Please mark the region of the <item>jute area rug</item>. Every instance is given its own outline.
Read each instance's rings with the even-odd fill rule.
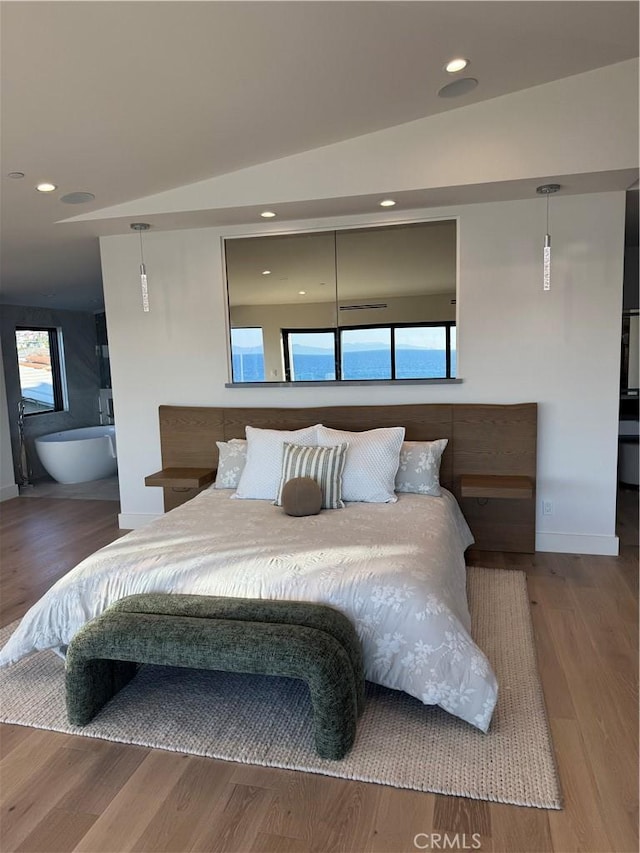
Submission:
[[[500,688],[500,697],[488,735],[436,708],[426,706],[405,694],[368,684],[366,709],[359,723],[355,746],[344,760],[335,762],[318,758],[313,749],[310,703],[306,686],[298,680],[147,666],[84,728],[69,726],[65,718],[63,661],[51,651],[38,653],[0,672],[0,719],[5,722],[251,764],[293,769],[423,791],[550,809],[561,809],[561,794],[536,660],[525,575],[517,571],[471,568],[467,576],[474,637],[494,665]],[[0,632],[0,642],[4,643],[12,627]]]

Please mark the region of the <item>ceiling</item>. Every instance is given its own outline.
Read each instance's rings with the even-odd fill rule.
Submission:
[[[127,222],[64,224],[61,220],[423,117],[638,56],[638,3],[630,2],[275,2],[5,2],[1,2],[2,242],[0,302],[98,311],[103,303],[97,234],[129,232]],[[456,54],[472,60],[467,73],[481,82],[473,92],[457,99],[438,98],[437,90],[452,79],[442,68]],[[371,210],[366,197],[324,203],[318,215]],[[255,222],[255,210],[212,211],[211,224]],[[64,205],[59,196],[77,191],[93,192],[96,200],[82,205]],[[189,227],[189,216],[154,223],[154,227]],[[44,195],[33,188],[43,179],[57,184],[57,191]],[[301,211],[293,205],[279,217],[299,218]],[[407,193],[405,206],[420,206]],[[16,171],[25,173],[21,180],[6,177]],[[474,201],[492,197],[490,187]]]

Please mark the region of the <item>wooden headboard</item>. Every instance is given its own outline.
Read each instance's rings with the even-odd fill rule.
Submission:
[[[162,467],[217,467],[218,452],[215,442],[244,437],[246,425],[276,429],[297,429],[318,422],[330,427],[357,431],[388,426],[405,426],[407,440],[430,440],[445,438],[449,440],[441,465],[441,483],[456,495],[480,546],[488,550],[534,551],[537,403],[507,405],[459,404],[433,404],[299,408],[244,408],[160,406],[159,413]],[[460,479],[464,474],[521,475],[529,477],[533,484],[533,497],[525,500],[490,500],[482,502],[460,496]],[[169,509],[193,496],[197,490],[171,495],[165,489],[165,508]]]

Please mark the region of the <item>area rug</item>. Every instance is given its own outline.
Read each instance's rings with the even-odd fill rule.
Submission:
[[[63,661],[51,651],[40,652],[0,672],[0,720],[5,722],[239,762],[304,771],[416,790],[547,809],[561,809],[561,794],[540,680],[538,676],[525,574],[519,571],[473,568],[468,571],[468,590],[475,640],[492,662],[500,685],[499,700],[488,735],[437,708],[428,707],[403,693],[368,684],[366,709],[359,723],[355,746],[345,759],[335,762],[318,758],[313,749],[311,709],[306,685],[298,680],[150,666],[143,666],[137,676],[83,729],[66,723]],[[5,642],[13,626],[0,632],[0,642]]]

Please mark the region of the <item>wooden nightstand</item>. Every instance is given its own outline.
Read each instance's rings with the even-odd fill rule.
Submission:
[[[460,490],[462,498],[478,498],[519,499],[529,499],[533,497],[533,482],[531,477],[507,475],[476,475],[468,474],[460,477]]]
[[[503,551],[529,553],[535,552],[535,482],[532,477],[520,475],[465,474],[459,478],[459,496],[462,509],[476,540],[472,549],[482,551]]]
[[[217,470],[213,468],[179,467],[168,467],[145,477],[145,485],[164,487],[164,509],[168,511],[180,505],[196,495],[200,491],[214,480]]]

